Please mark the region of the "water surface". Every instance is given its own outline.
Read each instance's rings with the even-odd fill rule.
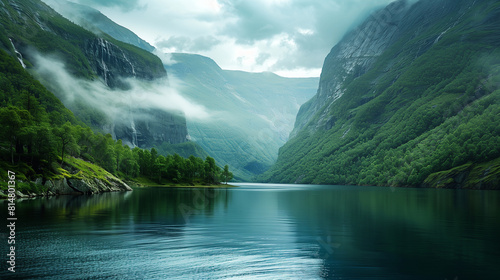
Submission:
[[[88,196],[65,196],[17,201],[16,254],[16,274],[8,272],[5,256],[1,267],[0,278],[63,279],[264,279],[500,279],[500,192],[426,189],[398,189],[370,187],[258,184],[239,184],[240,188],[222,189],[191,189],[157,188],[136,189],[126,193],[110,193]],[[1,255],[6,256],[8,245],[6,235],[2,234],[3,243]],[[4,201],[0,216],[6,222],[7,206]]]

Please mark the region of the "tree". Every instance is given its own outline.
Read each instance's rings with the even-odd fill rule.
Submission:
[[[231,172],[229,172],[229,168],[228,165],[225,165],[222,174],[223,177],[226,185],[227,185],[227,182],[231,180],[233,177],[233,173]]]
[[[219,168],[216,164],[214,158],[207,156],[204,164],[205,170],[205,180],[210,184],[217,184],[218,182]]]
[[[140,168],[137,160],[129,146],[125,145],[124,148],[121,164],[121,168],[128,176],[135,177],[139,176],[139,172]]]
[[[41,160],[45,160],[50,164],[55,157],[54,142],[54,137],[51,130],[49,123],[41,123],[36,129],[36,140],[34,146],[35,151]]]
[[[154,164],[154,175],[158,176],[158,183],[161,184],[162,182],[162,174],[165,173],[167,166],[167,162],[165,157],[161,155],[157,157]]]
[[[4,139],[8,141],[11,155],[11,163],[14,164],[14,146],[16,146],[19,141],[19,137],[21,130],[23,126],[23,120],[22,115],[24,115],[23,111],[27,113],[27,111],[18,109],[20,108],[9,106],[11,107],[5,108],[0,108],[0,123],[2,128],[0,134],[1,132],[1,139]]]
[[[116,171],[119,172],[120,170],[121,161],[123,160],[123,156],[125,148],[124,147],[121,139],[120,139],[116,141],[114,148],[115,153],[116,157]]]
[[[67,122],[61,127],[57,127],[53,129],[53,133],[56,137],[57,138],[60,145],[61,151],[61,167],[64,161],[64,154],[66,149],[70,146],[76,146],[76,142],[73,136],[72,132],[72,128],[71,123]]]

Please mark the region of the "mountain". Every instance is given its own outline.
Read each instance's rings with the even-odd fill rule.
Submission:
[[[95,34],[69,21],[39,0],[17,1],[1,0],[0,24],[2,28],[0,35],[0,47],[18,57],[25,67],[31,72],[70,109],[82,120],[97,131],[110,133],[132,147],[137,146],[144,148],[163,145],[163,143],[176,144],[187,142],[188,138],[185,116],[179,110],[150,106],[147,92],[166,86],[166,82],[157,82],[167,79],[167,74],[160,59],[149,52],[135,46],[117,40],[105,33]],[[131,96],[139,96],[139,102],[134,102]],[[152,87],[152,83],[159,84]]]
[[[500,77],[500,41],[497,35],[500,30],[500,5],[499,1],[479,0],[421,0],[417,1],[397,1],[372,15],[356,29],[347,34],[330,52],[324,62],[317,94],[300,108],[291,138],[280,150],[277,163],[259,179],[269,182],[443,187],[452,188],[498,188],[500,184],[500,132],[498,128],[500,121],[499,85]]]
[[[105,33],[118,40],[136,46],[149,52],[153,52],[155,48],[128,29],[116,23],[103,14],[99,11],[87,6],[63,0],[45,0],[44,2],[66,18],[79,25],[96,34]]]
[[[186,97],[206,107],[211,114],[208,119],[199,121],[192,121],[188,123],[188,131],[191,139],[199,145],[219,162],[231,166],[236,177],[242,180],[249,180],[264,171],[275,162],[279,147],[285,143],[293,126],[295,116],[300,106],[313,95],[318,84],[318,78],[286,78],[270,73],[251,73],[239,71],[222,70],[212,59],[199,55],[174,53],[170,56],[173,63],[165,66],[168,72],[171,83]]]

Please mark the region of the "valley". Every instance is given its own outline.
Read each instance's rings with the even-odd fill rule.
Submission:
[[[0,217],[8,225],[0,232],[2,261],[0,279],[368,279],[497,279],[500,256],[500,69],[500,2],[496,0],[250,1],[187,1],[0,0],[0,205]]]

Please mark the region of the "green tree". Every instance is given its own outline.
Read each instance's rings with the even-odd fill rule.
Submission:
[[[120,170],[120,166],[123,159],[123,156],[125,148],[124,147],[121,139],[120,139],[116,141],[114,146],[116,165],[116,171],[119,172]]]
[[[71,146],[76,146],[76,142],[73,133],[71,123],[67,122],[61,127],[56,127],[53,129],[53,133],[56,137],[58,141],[61,153],[61,167],[64,161],[64,154],[67,148]]]
[[[205,179],[207,183],[212,184],[217,184],[218,182],[219,169],[215,162],[214,158],[207,156],[204,164],[205,174]]]
[[[34,147],[35,153],[39,156],[40,160],[45,161],[49,163],[53,161],[54,157],[55,149],[54,151],[55,144],[55,140],[50,125],[47,123],[43,123],[36,127],[36,137],[34,143]]]
[[[226,166],[225,164],[224,169],[222,173],[222,176],[224,179],[225,184],[233,178],[233,173],[229,171],[229,168],[227,164]]]
[[[167,163],[166,158],[163,156],[161,155],[156,158],[154,166],[154,172],[158,179],[158,183],[161,184],[163,175],[164,174],[166,173]]]
[[[17,144],[20,140],[19,139],[22,127],[23,127],[23,120],[22,115],[26,115],[27,111],[20,109],[16,107],[11,106],[7,108],[0,108],[0,122],[2,129],[0,130],[1,136],[1,140],[9,142],[9,149],[11,157],[11,163],[14,164],[14,149]]]

